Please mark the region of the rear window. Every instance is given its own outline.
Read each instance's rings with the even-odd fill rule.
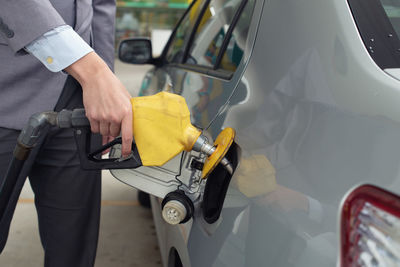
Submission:
[[[348,0],[349,5],[353,15],[360,34],[368,52],[370,55],[380,68],[384,69],[393,68],[400,68],[400,14],[400,0]]]
[[[397,35],[398,36],[400,36],[400,0],[380,0],[385,12]]]

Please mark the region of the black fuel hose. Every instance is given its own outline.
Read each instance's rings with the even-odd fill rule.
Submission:
[[[15,187],[19,176],[24,165],[25,160],[21,160],[14,157],[13,157],[10,163],[4,179],[0,187],[0,221],[2,220],[10,200]]]
[[[10,163],[1,185],[0,188],[0,222],[3,218],[6,210],[10,203],[11,197],[25,162],[29,155],[32,149],[36,146],[39,139],[44,132],[45,128],[50,125],[56,125],[57,112],[44,112],[32,115],[27,125],[22,130],[17,140],[17,143],[13,153],[13,156]]]

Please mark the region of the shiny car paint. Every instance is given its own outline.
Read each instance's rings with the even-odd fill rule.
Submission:
[[[237,133],[236,141],[241,151],[239,163],[231,182],[220,219],[211,225],[203,221],[199,201],[194,218],[185,224],[176,226],[167,225],[161,218],[160,200],[152,196],[152,205],[164,266],[176,266],[169,259],[172,250],[177,252],[184,266],[337,266],[339,252],[338,215],[342,199],[354,185],[370,183],[400,195],[399,161],[400,157],[400,85],[398,78],[399,69],[381,69],[370,56],[361,38],[347,1],[343,0],[328,1],[314,0],[257,0],[250,25],[244,56],[232,79],[227,81],[168,65],[153,70],[146,83],[158,85],[147,88],[149,93],[165,90],[167,82],[186,98],[197,126],[202,127],[214,140],[223,127],[233,127]],[[222,92],[218,101],[197,112],[195,108],[199,101],[195,85],[204,78],[221,84]],[[120,179],[134,186],[134,173]]]

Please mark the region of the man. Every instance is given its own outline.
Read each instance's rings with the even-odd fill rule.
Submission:
[[[123,141],[123,155],[129,155],[132,138],[132,112],[129,93],[112,72],[113,60],[115,0],[0,0],[0,182],[3,178],[19,132],[32,114],[49,110],[71,109],[84,106],[93,132],[102,134],[104,140],[121,132]],[[7,237],[10,223],[18,197],[27,175],[35,194],[35,202],[38,214],[40,236],[45,252],[45,266],[61,267],[66,266],[93,266],[96,252],[100,211],[100,193],[101,189],[100,172],[81,171],[71,130],[50,129],[32,152],[24,167],[10,204],[0,224],[0,249],[4,247]],[[86,44],[91,44],[94,50]]]

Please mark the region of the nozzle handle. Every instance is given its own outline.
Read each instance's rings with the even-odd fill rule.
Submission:
[[[112,169],[121,169],[136,168],[143,165],[142,163],[135,143],[132,143],[132,153],[130,157],[126,159],[116,158],[101,159],[102,153],[114,145],[123,143],[121,138],[117,138],[105,145],[99,148],[95,148],[92,152],[91,145],[91,138],[92,134],[90,130],[90,123],[83,108],[78,109],[70,110],[62,110],[57,115],[57,126],[61,128],[73,128],[74,130],[77,147],[82,169],[89,170]]]
[[[101,159],[102,153],[111,147],[117,144],[122,144],[122,139],[119,137],[110,142],[103,146],[92,151],[90,146],[91,142],[91,135],[90,126],[81,126],[75,128],[75,138],[80,159],[82,169],[89,170],[112,169],[129,169],[136,168],[142,166],[142,163],[135,143],[132,143],[132,153],[130,157],[126,159],[120,158],[113,158]]]

